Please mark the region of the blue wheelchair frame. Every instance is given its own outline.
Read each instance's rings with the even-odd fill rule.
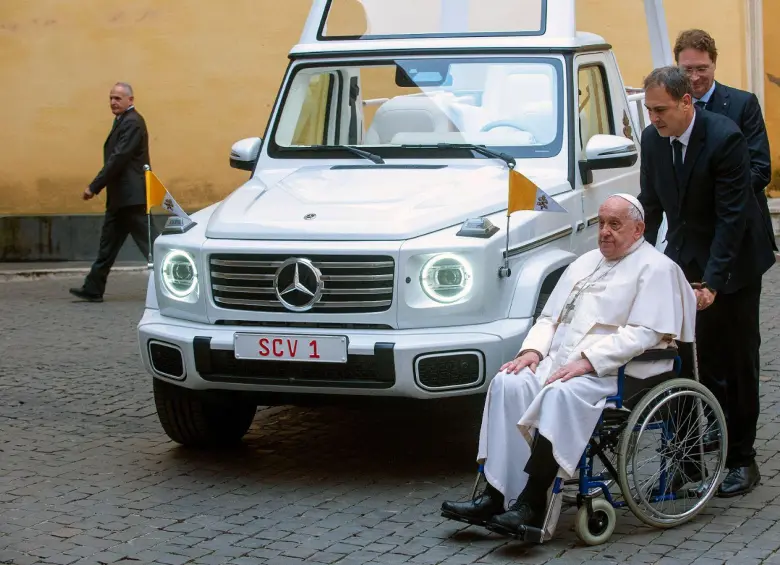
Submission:
[[[602,459],[607,472],[593,475],[594,458],[602,454],[601,449],[593,453],[594,442],[593,438],[598,436],[604,422],[604,413],[602,413],[591,440],[584,451],[577,467],[579,473],[577,498],[579,507],[583,500],[587,501],[594,497],[589,493],[594,489],[600,489],[607,501],[616,509],[626,506],[626,502],[614,500],[608,486],[603,482],[611,477],[617,480],[618,474],[613,465],[607,459]],[[648,351],[636,358],[631,362],[644,362],[666,360],[674,360],[673,370],[676,375],[680,374],[682,362],[677,350],[671,349]],[[607,403],[614,403],[614,409],[623,410],[623,396],[625,381],[625,365],[619,368],[618,377],[618,390],[616,395],[607,398]],[[646,429],[663,431],[662,444],[664,448],[674,438],[674,430],[670,429],[666,422],[659,422],[648,425]],[[668,476],[668,472],[663,462],[656,493],[665,493]],[[656,502],[676,499],[676,494],[672,493],[666,495],[656,494],[649,501]],[[562,492],[563,481],[558,477],[553,487],[553,495]],[[594,445],[598,448],[599,444]]]

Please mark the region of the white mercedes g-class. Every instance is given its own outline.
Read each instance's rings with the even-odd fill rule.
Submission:
[[[574,0],[315,0],[299,43],[294,48],[263,138],[237,141],[230,155],[231,166],[252,172],[250,178],[227,198],[184,219],[173,216],[154,245],[154,266],[138,337],[143,362],[153,378],[157,411],[167,435],[183,444],[217,444],[242,438],[258,406],[373,395],[429,399],[484,393],[501,364],[513,357],[562,272],[577,256],[597,246],[599,205],[611,192],[639,193],[638,130],[642,122],[641,93],[629,97],[610,46],[599,36],[576,32]],[[506,219],[509,163],[558,202],[566,213],[520,211]]]

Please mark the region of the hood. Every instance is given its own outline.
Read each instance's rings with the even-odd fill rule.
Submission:
[[[225,239],[341,240],[402,240],[419,236],[462,223],[465,219],[491,214],[507,208],[508,170],[504,165],[436,165],[358,165],[338,166],[326,165],[279,171],[266,171],[251,179],[222,202],[210,218],[206,234],[208,238]],[[569,183],[556,171],[524,171],[518,168],[544,191],[556,193]]]

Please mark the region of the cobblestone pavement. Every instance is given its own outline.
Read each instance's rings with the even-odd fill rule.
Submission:
[[[350,564],[583,563],[780,563],[780,391],[780,285],[780,269],[775,268],[764,280],[762,406],[758,445],[763,482],[751,495],[726,501],[716,499],[694,522],[666,532],[644,526],[627,511],[618,511],[618,527],[610,543],[592,549],[579,544],[572,530],[573,513],[562,515],[555,541],[542,546],[527,547],[473,527],[465,528],[438,516],[442,500],[464,498],[474,479],[478,413],[449,408],[406,406],[388,410],[274,408],[259,412],[243,448],[207,453],[179,448],[162,433],[153,407],[150,379],[141,368],[134,327],[142,312],[146,274],[112,274],[105,304],[72,303],[66,289],[79,279],[60,279],[0,284],[0,477],[0,564],[99,564],[103,563],[220,564],[329,563]]]

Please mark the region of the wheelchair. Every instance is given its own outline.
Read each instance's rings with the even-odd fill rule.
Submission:
[[[577,506],[574,527],[577,536],[585,545],[595,546],[608,541],[616,526],[616,509],[626,507],[641,521],[656,528],[671,528],[692,520],[709,502],[724,476],[727,445],[727,433],[724,413],[715,397],[699,380],[697,362],[693,363],[693,379],[679,377],[682,363],[677,348],[648,350],[630,363],[674,360],[674,371],[647,379],[634,379],[625,375],[626,366],[619,368],[617,395],[608,398],[603,412],[577,467],[577,476],[569,480],[555,478],[542,529],[525,527],[513,538],[534,543],[543,543],[550,539],[563,504]],[[476,496],[484,476],[481,464],[471,497]],[[697,358],[694,342],[693,359]]]

